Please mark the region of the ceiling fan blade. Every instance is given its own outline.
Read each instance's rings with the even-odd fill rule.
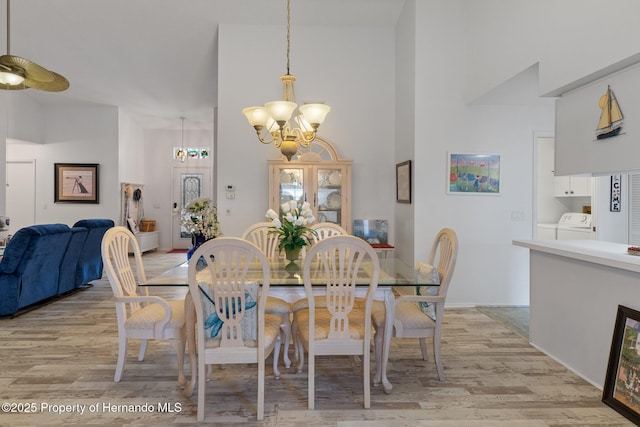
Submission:
[[[63,76],[52,71],[49,72],[54,75],[54,80],[50,82],[43,82],[26,78],[24,84],[27,87],[39,90],[50,92],[60,92],[65,90],[69,88],[69,81]]]
[[[2,55],[0,58],[0,64],[4,65],[12,69],[18,69],[22,71],[25,77],[31,80],[35,80],[41,82],[53,82],[55,78],[52,72],[37,64],[24,58],[12,55]]]

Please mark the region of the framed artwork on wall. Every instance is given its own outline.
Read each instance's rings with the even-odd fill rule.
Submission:
[[[88,203],[99,204],[98,182],[99,164],[59,163],[54,163],[54,203]]]
[[[622,200],[621,193],[621,179],[622,179],[621,175],[611,175],[610,194],[610,212],[621,212],[621,204]]]
[[[501,156],[497,154],[450,153],[447,158],[448,167],[447,168],[448,177],[447,182],[447,194],[453,194],[496,195],[500,194],[500,178]]]
[[[615,322],[611,348],[603,392],[602,401],[609,406],[636,424],[640,426],[640,343],[638,342],[640,325],[640,312],[631,308],[619,305]]]
[[[396,167],[396,201],[399,203],[411,203],[411,159],[397,164]]]

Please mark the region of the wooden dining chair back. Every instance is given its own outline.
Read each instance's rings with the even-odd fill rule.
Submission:
[[[337,235],[348,235],[347,231],[344,228],[337,224],[329,222],[322,222],[313,224],[310,228],[316,232],[312,236],[313,242],[316,243],[321,240],[324,240],[325,238]]]
[[[341,235],[348,235],[347,231],[339,225],[331,222],[321,222],[309,226],[315,232],[311,234],[311,239],[313,244],[332,236]],[[293,313],[302,309],[308,309],[307,298],[302,298],[291,304],[291,309]],[[326,307],[324,295],[317,295],[315,298],[315,302],[316,308],[321,307]],[[297,326],[295,320],[292,324],[292,330],[291,334],[295,341],[297,334],[296,330]],[[294,358],[299,361],[298,347],[294,342]],[[304,255],[306,257],[306,249]]]
[[[225,365],[236,364],[257,364],[258,393],[257,398],[257,419],[262,420],[264,415],[265,359],[273,352],[276,359],[281,344],[280,325],[280,316],[265,314],[265,308],[269,291],[270,271],[268,260],[260,249],[252,243],[240,238],[228,237],[220,237],[206,242],[197,249],[192,258],[188,268],[189,291],[194,303],[196,314],[197,367],[199,380],[198,385],[197,421],[204,421],[206,383],[205,379],[205,366],[215,364]]]
[[[139,246],[133,234],[125,227],[117,226],[106,230],[101,245],[101,253],[104,267],[114,295],[117,315],[119,349],[114,381],[119,383],[125,366],[128,338],[141,339],[138,361],[144,360],[148,339],[173,339],[177,355],[179,383],[184,385],[186,381],[183,373],[185,346],[185,323],[184,300],[168,301],[157,296],[149,296],[148,288],[137,285],[147,282]],[[135,273],[131,265],[129,254],[130,247],[134,253]]]
[[[298,336],[295,341],[298,346],[299,362],[298,369],[302,369],[304,361],[304,351],[308,352],[308,407],[313,410],[315,398],[315,357],[329,355],[353,355],[362,356],[363,383],[364,389],[364,408],[370,408],[370,363],[371,313],[373,298],[377,287],[380,269],[378,259],[375,252],[367,242],[357,237],[347,235],[329,237],[312,246],[309,251],[303,265],[303,277],[308,308],[299,311],[294,314],[298,329]],[[316,307],[311,276],[322,277],[325,282],[325,307]],[[355,308],[356,284],[362,285],[359,278],[362,274],[369,278],[365,300],[364,308]]]
[[[274,230],[274,225],[270,222],[260,222],[250,226],[242,233],[241,237],[255,244],[265,255],[269,259],[277,259],[280,255],[278,247],[279,236],[270,232]],[[266,313],[279,315],[281,318],[281,325],[284,335],[283,339],[284,343],[283,360],[286,368],[290,368],[291,362],[288,352],[292,334],[291,317],[291,304],[283,299],[272,296],[267,299],[267,305],[265,309]],[[274,372],[277,378],[279,371],[277,367],[277,357],[274,361]]]
[[[251,242],[261,249],[268,259],[274,259],[279,257],[280,255],[278,248],[278,235],[269,232],[274,230],[274,225],[270,222],[259,222],[250,226],[244,230],[241,236],[242,238]]]
[[[439,286],[425,286],[417,289],[413,288],[409,294],[405,292],[407,288],[396,288],[401,291],[395,300],[395,311],[393,323],[392,337],[401,338],[419,338],[423,359],[428,361],[426,338],[432,338],[435,363],[440,381],[444,381],[445,376],[441,358],[441,337],[445,302],[447,293],[457,260],[458,246],[458,240],[455,231],[449,228],[444,228],[436,235],[428,257],[427,263],[419,266],[420,273],[427,274],[436,273],[434,283],[439,280]],[[376,301],[373,308],[373,319],[375,331],[375,340],[376,357],[378,361],[382,360],[383,351],[388,354],[389,349],[383,349],[383,339],[385,332],[385,307],[383,303]],[[382,364],[378,363],[374,384],[378,384],[381,379]]]

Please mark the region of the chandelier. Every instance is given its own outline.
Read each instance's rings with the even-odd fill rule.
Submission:
[[[287,47],[286,52],[287,62],[286,67],[287,73],[280,77],[282,84],[282,100],[269,102],[262,107],[257,106],[244,108],[243,112],[250,124],[256,131],[259,140],[264,144],[274,143],[276,148],[280,148],[281,152],[290,161],[292,156],[298,151],[298,146],[309,147],[310,143],[315,139],[318,127],[322,124],[326,116],[330,110],[329,106],[323,103],[305,103],[299,107],[296,103],[294,89],[295,75],[290,74],[290,0],[287,0]],[[293,120],[298,127],[293,127]]]

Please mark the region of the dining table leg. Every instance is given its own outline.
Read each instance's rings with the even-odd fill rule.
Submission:
[[[191,375],[190,380],[185,387],[183,392],[185,396],[190,397],[195,389],[197,382],[198,373],[196,344],[195,331],[196,320],[195,305],[189,291],[185,297],[185,323],[187,346],[189,357]]]
[[[385,326],[383,338],[383,347],[381,365],[381,377],[384,392],[388,394],[392,391],[393,387],[387,377],[387,370],[390,348],[391,339],[393,334],[393,321],[395,313],[395,296],[392,290],[386,290],[384,294],[385,310]]]

